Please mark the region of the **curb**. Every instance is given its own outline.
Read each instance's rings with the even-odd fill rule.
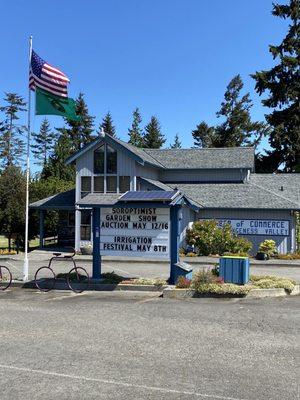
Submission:
[[[145,285],[123,284],[105,284],[97,282],[90,282],[88,289],[85,291],[132,291],[151,292],[155,292],[162,293],[167,286]],[[12,281],[11,287],[16,287],[26,289],[37,289],[35,285],[34,281],[25,282],[19,281]],[[60,282],[56,282],[53,290],[70,290],[66,282]],[[80,290],[80,284],[75,286]],[[45,288],[47,288],[47,283],[45,283]]]
[[[183,289],[175,288],[174,286],[163,289],[163,298],[181,299],[188,298],[202,298],[206,297],[213,298],[255,298],[278,297],[285,297],[300,295],[300,286],[298,283],[291,292],[288,291],[282,288],[260,289],[252,289],[249,293],[245,295],[233,294],[213,294],[215,293],[207,294],[198,294],[195,290],[191,289]]]

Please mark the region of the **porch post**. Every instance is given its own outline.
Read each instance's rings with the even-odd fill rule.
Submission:
[[[40,210],[39,213],[39,248],[43,248],[44,246],[44,224],[45,210]]]
[[[100,279],[101,275],[101,266],[100,245],[100,208],[93,208],[92,219],[93,217],[93,269],[92,278],[95,279]]]
[[[170,207],[170,274],[169,283],[171,284],[175,284],[175,272],[176,268],[175,264],[179,262],[179,211],[181,207],[177,205]]]

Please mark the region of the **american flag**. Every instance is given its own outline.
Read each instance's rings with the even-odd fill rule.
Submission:
[[[58,96],[64,97],[68,97],[67,84],[70,82],[68,78],[63,72],[49,64],[41,58],[33,51],[32,52],[31,61],[30,65],[29,82],[29,88],[34,91],[37,86],[42,89]]]

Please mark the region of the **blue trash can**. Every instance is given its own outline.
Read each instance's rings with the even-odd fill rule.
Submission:
[[[187,279],[192,279],[192,275],[193,271],[192,267],[188,264],[184,262],[179,262],[174,265],[174,283],[176,284],[177,281],[180,276],[184,276]]]
[[[219,276],[224,279],[224,282],[229,283],[233,283],[241,285],[248,283],[249,279],[249,269],[250,265],[248,257],[224,256],[220,258],[219,267],[220,265],[219,272]]]

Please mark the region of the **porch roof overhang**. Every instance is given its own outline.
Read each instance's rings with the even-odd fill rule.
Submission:
[[[30,204],[30,209],[43,210],[75,210],[75,189],[72,189],[65,192],[59,193],[55,195],[42,199]]]
[[[171,207],[177,205],[185,205],[197,212],[199,208],[187,198],[184,194],[177,190],[173,190],[172,195],[168,200],[161,199],[159,195],[160,191],[154,191],[158,194],[156,199],[151,199],[147,198],[150,191],[126,192],[126,194],[130,193],[139,194],[140,199],[126,200],[126,197],[122,198],[125,195],[115,194],[109,194],[91,193],[79,200],[76,204],[79,208],[84,208],[115,207],[129,207],[133,206],[138,207],[152,207],[155,205],[161,207]],[[144,200],[142,195],[144,192],[146,196]]]

